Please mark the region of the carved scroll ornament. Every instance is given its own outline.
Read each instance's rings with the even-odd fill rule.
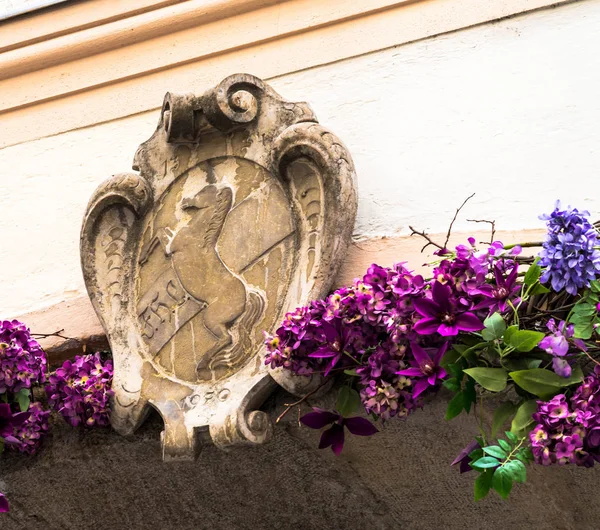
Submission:
[[[308,104],[286,102],[259,78],[237,73],[201,96],[166,94],[157,130],[136,152],[133,169],[140,173],[119,174],[103,183],[92,196],[85,215],[81,238],[81,259],[87,289],[108,336],[115,361],[113,427],[122,434],[133,433],[153,406],[164,419],[163,458],[193,458],[199,449],[198,430],[207,428],[214,443],[223,448],[242,443],[263,443],[272,435],[272,423],[259,408],[276,383],[294,393],[309,391],[318,382],[265,368],[262,330],[272,331],[288,311],[328,293],[352,232],[357,206],[354,169],[349,153],[337,137],[319,125]]]

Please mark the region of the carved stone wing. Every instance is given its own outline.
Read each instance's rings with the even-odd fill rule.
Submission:
[[[82,230],[81,253],[84,276],[92,302],[106,330],[115,360],[113,427],[123,434],[131,433],[141,424],[151,406],[161,414],[165,424],[162,440],[164,458],[188,458],[198,454],[198,430],[208,428],[213,441],[222,448],[241,443],[264,443],[273,433],[268,415],[258,410],[276,382],[295,394],[308,391],[320,382],[265,368],[262,330],[274,331],[286,312],[328,293],[351,236],[357,205],[354,168],[349,153],[337,137],[318,124],[308,104],[286,102],[259,78],[237,73],[201,96],[166,94],[157,131],[138,149],[133,162],[138,174],[117,175],[100,186],[89,203]]]

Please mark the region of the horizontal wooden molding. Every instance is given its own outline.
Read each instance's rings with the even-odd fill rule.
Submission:
[[[96,0],[92,3],[88,0],[70,1],[62,5],[57,5],[50,9],[30,13],[15,20],[0,22],[0,53],[30,45],[117,21],[149,11],[186,1],[188,0],[137,0],[133,1],[113,0]],[[9,29],[5,29],[9,24]]]
[[[3,127],[0,133],[0,148],[30,140],[117,119],[157,108],[167,90],[201,92],[220,78],[242,70],[268,80],[291,72],[306,69],[508,16],[557,4],[551,0],[505,0],[501,2],[484,2],[472,0],[330,0],[323,2],[316,0],[215,0],[201,8],[198,0],[187,1],[0,54],[0,111]],[[138,20],[147,20],[143,30],[132,26]],[[0,33],[10,30],[10,25],[0,26]]]
[[[34,333],[51,333],[61,330],[61,334],[69,338],[51,337],[40,339],[40,343],[47,353],[52,364],[81,353],[83,348],[89,351],[108,348],[108,344],[102,327],[86,294],[60,303],[45,309],[21,315],[16,317],[27,325]],[[407,267],[425,275],[428,269],[423,264],[434,259],[431,246],[426,252],[420,252],[425,242],[419,236],[405,237],[393,237],[373,238],[353,242],[347,252],[347,257],[334,283],[334,288],[351,284],[355,278],[363,275],[372,263],[389,266],[399,262],[407,262]],[[526,230],[524,231],[502,231],[497,233],[496,239],[501,240],[507,244],[528,241],[541,241],[547,233],[543,230]],[[452,235],[449,246],[463,243],[472,234],[478,241],[489,239],[489,232],[479,232],[474,234],[458,233]],[[444,243],[445,233],[431,236],[437,241]],[[524,249],[531,254],[534,249]]]
[[[127,46],[226,18],[275,4],[280,4],[287,0],[190,0],[165,7],[158,4],[159,9],[105,23],[100,25],[35,43],[31,45],[6,52],[0,55],[0,79],[5,79],[62,64]]]

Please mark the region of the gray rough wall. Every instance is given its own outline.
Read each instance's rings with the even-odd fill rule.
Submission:
[[[594,469],[529,467],[529,483],[516,486],[508,503],[494,495],[477,504],[472,501],[473,474],[461,475],[448,465],[476,429],[470,418],[459,418],[448,423],[443,420],[446,402],[440,395],[406,421],[391,421],[383,432],[370,439],[352,437],[341,456],[316,449],[319,433],[298,426],[293,412],[276,429],[276,437],[269,445],[224,453],[207,444],[196,463],[163,464],[160,459],[160,418],[154,415],[133,438],[125,439],[107,429],[82,433],[58,421],[39,455],[31,458],[6,453],[0,462],[0,484],[10,497],[12,512],[0,515],[0,530],[43,530],[92,528],[96,530],[190,529],[411,529],[600,529],[600,506],[597,501],[598,470]],[[289,396],[279,392],[264,406],[275,416]]]

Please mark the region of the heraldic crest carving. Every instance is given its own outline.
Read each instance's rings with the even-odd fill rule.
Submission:
[[[122,434],[133,433],[153,406],[165,421],[162,442],[164,459],[193,458],[199,450],[198,431],[208,430],[214,443],[223,448],[242,443],[264,443],[272,433],[271,420],[258,409],[277,383],[293,393],[309,391],[317,382],[265,368],[262,330],[272,331],[288,311],[328,293],[353,230],[357,204],[354,169],[349,153],[337,137],[319,125],[308,104],[286,102],[259,78],[237,73],[201,96],[166,94],[156,133],[140,146],[134,158],[133,173],[118,174],[100,185],[88,204],[81,235],[81,259],[87,289],[108,336],[115,361],[113,427]]]

